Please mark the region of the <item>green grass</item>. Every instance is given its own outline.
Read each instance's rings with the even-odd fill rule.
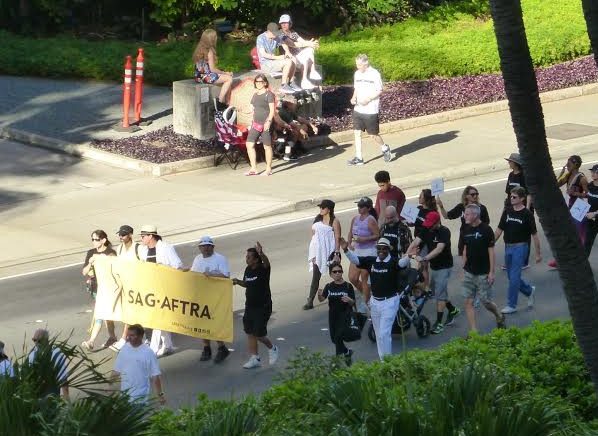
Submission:
[[[333,34],[322,38],[316,61],[323,65],[327,84],[351,83],[354,69],[353,58],[357,53],[368,53],[373,65],[380,70],[385,81],[423,79],[499,72],[499,62],[492,21],[479,19],[467,11],[471,1],[460,4],[439,7],[428,13],[398,24],[366,29],[343,36]],[[58,77],[63,78],[71,77],[121,81],[125,54],[135,54],[139,43],[122,41],[92,42],[63,37],[40,39],[22,38],[0,31],[0,74]],[[535,66],[545,66],[587,55],[591,51],[580,2],[568,0],[522,0],[524,16],[531,53]],[[194,44],[187,42],[177,42],[162,45],[146,44],[146,80],[152,84],[167,85],[172,81],[191,77],[193,69],[190,59]],[[237,71],[251,69],[248,52],[252,45],[228,42],[218,46],[221,69]]]

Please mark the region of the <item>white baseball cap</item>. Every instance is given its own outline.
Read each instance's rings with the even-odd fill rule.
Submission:
[[[279,24],[284,23],[290,23],[292,22],[291,18],[289,14],[282,14],[279,20]]]

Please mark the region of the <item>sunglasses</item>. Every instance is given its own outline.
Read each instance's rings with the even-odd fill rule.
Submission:
[[[477,192],[471,192],[467,195],[473,196],[477,196],[480,194]]]
[[[330,272],[333,274],[341,274],[344,272],[341,270],[334,270]]]
[[[255,83],[266,83],[262,80],[257,80],[255,81],[253,82]]]
[[[102,240],[98,238],[91,238],[92,241],[97,241],[95,242],[100,241]]]
[[[511,195],[510,198],[513,199],[519,199],[520,197],[515,195]]]

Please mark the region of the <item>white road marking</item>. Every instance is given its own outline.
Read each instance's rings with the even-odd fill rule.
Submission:
[[[213,238],[218,238],[236,235],[270,228],[299,222],[313,219],[312,215],[307,217],[297,218],[279,222],[267,224],[249,229],[235,231],[212,235]],[[54,267],[3,277],[0,278],[1,281],[33,275],[51,271],[54,271],[82,265],[82,262],[75,263]],[[496,183],[507,180],[507,177],[488,181],[476,183],[475,186],[481,186]],[[185,245],[197,242],[197,238],[172,244],[175,246]],[[462,190],[468,185],[465,185],[446,189],[444,193]],[[338,214],[354,210],[354,208],[347,208],[336,213]],[[585,162],[584,165],[588,165],[598,163],[598,161],[592,161],[588,162]],[[420,194],[408,197],[406,199],[414,199],[419,197]],[[554,171],[561,169],[561,166],[552,168]]]
[[[275,339],[278,341],[285,341],[285,338],[281,337]]]

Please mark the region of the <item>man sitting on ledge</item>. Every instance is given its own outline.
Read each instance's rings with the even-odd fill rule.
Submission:
[[[307,90],[312,89],[316,86],[309,80],[321,81],[322,77],[315,69],[314,52],[319,46],[319,41],[314,39],[306,40],[299,36],[292,28],[292,23],[290,15],[284,13],[279,20],[282,32],[281,38],[281,44],[284,50],[302,71],[301,88]]]
[[[276,55],[276,49],[279,45],[277,38],[281,35],[277,24],[272,22],[267,25],[267,30],[258,36],[256,43],[261,70],[266,73],[282,72],[282,84],[280,91],[286,93],[293,93],[297,91],[301,91],[300,87],[291,81],[295,71],[295,64],[291,56],[286,54],[280,55]]]

